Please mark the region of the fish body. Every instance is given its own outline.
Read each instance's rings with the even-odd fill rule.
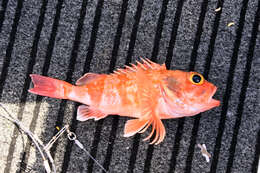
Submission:
[[[150,126],[152,126],[152,130],[149,136],[143,140],[148,140],[155,132],[155,137],[151,143],[159,144],[165,138],[165,129],[161,119],[177,118],[187,116],[192,116],[220,105],[220,102],[212,98],[218,88],[213,84],[205,80],[201,74],[194,72],[186,72],[178,70],[167,70],[164,64],[162,65],[153,62],[147,59],[142,59],[142,62],[137,62],[137,65],[128,66],[124,69],[119,69],[113,73],[109,74],[103,74],[87,73],[78,80],[75,86],[64,81],[34,74],[30,75],[34,84],[34,88],[30,89],[29,92],[39,95],[62,99],[68,99],[84,104],[78,107],[77,118],[80,121],[85,121],[89,119],[99,120],[111,114],[135,118],[127,121],[124,131],[124,136],[128,137],[138,133],[143,133]]]

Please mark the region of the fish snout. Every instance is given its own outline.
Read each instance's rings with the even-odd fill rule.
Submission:
[[[220,101],[212,98],[215,94],[217,90],[217,87],[213,85],[212,90],[212,92],[208,100],[208,102],[211,108],[212,107],[218,107],[220,105]]]

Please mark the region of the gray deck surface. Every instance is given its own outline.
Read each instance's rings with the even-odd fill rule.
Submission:
[[[176,1],[164,0],[121,0],[42,0],[1,0],[0,5],[0,101],[9,111],[13,116],[17,117],[46,143],[51,139],[56,130],[56,126],[62,127],[66,124],[70,124],[77,137],[92,154],[109,172],[118,173],[133,172],[138,173],[142,172],[165,173],[169,172],[184,173],[221,173],[228,172],[237,173],[256,172],[260,149],[260,127],[259,93],[260,69],[259,65],[260,49],[259,21],[260,17],[260,0],[210,0],[180,0]],[[123,137],[124,124],[128,118],[112,116],[97,122],[91,120],[84,122],[75,122],[75,111],[78,105],[71,101],[65,101],[44,97],[38,97],[26,91],[32,86],[29,76],[30,73],[40,74],[64,80],[73,83],[86,72],[103,72],[108,73],[114,69],[122,66],[126,63],[133,62],[140,57],[147,57],[159,63],[166,63],[167,67],[171,69],[193,70],[204,74],[208,80],[218,86],[215,98],[221,100],[221,106],[194,117],[167,120],[163,120],[167,133],[165,140],[159,146],[151,146],[141,140],[149,133],[128,138]],[[0,118],[0,172],[44,172],[42,161],[34,146],[32,146],[25,135],[21,135],[11,123],[4,119]],[[103,172],[100,168],[84,153],[76,146],[72,144],[65,135],[60,138],[52,151],[58,171],[71,173],[80,172]],[[208,164],[197,145],[205,143],[212,156]],[[215,11],[218,7],[222,7],[220,11]],[[227,25],[234,22],[232,26]]]

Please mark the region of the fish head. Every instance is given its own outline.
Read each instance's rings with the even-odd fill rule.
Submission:
[[[213,84],[209,82],[200,74],[196,72],[186,72],[177,70],[171,72],[171,74],[167,76],[164,80],[163,89],[165,99],[166,97],[166,102],[172,106],[172,109],[180,109],[178,112],[184,116],[191,116],[218,106],[220,105],[220,101],[212,98],[217,91],[217,87]]]

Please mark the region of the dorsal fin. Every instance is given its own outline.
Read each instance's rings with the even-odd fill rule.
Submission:
[[[98,78],[99,76],[100,78],[100,74],[91,73],[87,73],[84,75],[76,81],[76,85],[81,86],[81,85],[85,85],[94,80]]]
[[[166,68],[165,64],[163,64],[161,65],[151,61],[152,60],[150,60],[146,58],[144,59],[145,58],[141,58],[142,62],[143,63],[141,63],[137,61],[138,66],[141,66],[139,67],[148,69],[161,70],[166,70]]]
[[[150,60],[146,58],[145,59],[141,58],[141,61],[143,62],[137,61],[136,60],[137,65],[131,64],[131,66],[127,66],[126,64],[125,69],[120,68],[113,72],[116,74],[126,74],[130,72],[137,72],[139,70],[150,70],[148,69],[157,70],[166,70],[166,68],[165,64],[162,65],[155,63]]]

